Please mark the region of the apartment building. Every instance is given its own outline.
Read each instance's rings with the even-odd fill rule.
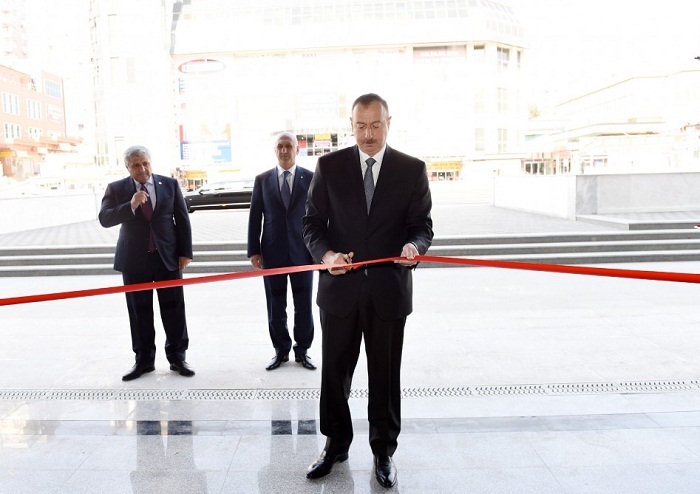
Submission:
[[[0,65],[0,162],[2,166],[2,175],[17,180],[23,180],[39,174],[42,165],[49,154],[71,152],[80,141],[75,138],[66,137],[65,108],[63,93],[63,82],[61,77],[42,71],[36,74],[24,73],[9,67]]]

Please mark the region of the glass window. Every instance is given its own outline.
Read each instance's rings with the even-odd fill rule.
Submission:
[[[475,151],[481,151],[483,152],[485,148],[484,145],[484,128],[477,128],[475,129],[474,140],[474,147]]]
[[[10,114],[19,115],[19,100],[18,96],[13,94],[7,93],[2,93],[2,112]]]
[[[53,97],[58,99],[62,99],[62,89],[60,84],[54,81],[48,80],[44,80],[44,93],[48,96]]]
[[[43,130],[42,129],[29,127],[27,130],[27,133],[30,138],[38,140],[43,134]]]
[[[508,129],[500,128],[498,130],[498,153],[506,153],[508,150]]]
[[[41,120],[42,116],[41,107],[41,102],[34,100],[27,99],[27,117],[34,119]]]
[[[510,54],[510,50],[506,48],[497,47],[497,58],[499,70],[504,71],[508,69]]]
[[[18,124],[8,123],[4,123],[4,137],[7,139],[17,139],[21,138],[21,129]]]

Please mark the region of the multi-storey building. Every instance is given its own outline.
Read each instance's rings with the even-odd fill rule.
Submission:
[[[62,78],[42,71],[34,76],[0,65],[0,163],[2,163],[2,175],[21,180],[38,174],[48,154],[71,151],[80,139],[66,137],[65,110]]]
[[[518,152],[525,119],[520,71],[524,45],[521,27],[509,7],[494,1],[455,0],[442,2],[345,0],[341,1],[308,0],[296,2],[242,0],[235,2],[212,0],[183,4],[174,32],[173,55],[179,79],[178,109],[184,147],[203,146],[193,160],[206,164],[216,161],[220,148],[210,146],[210,135],[222,136],[218,129],[229,129],[232,160],[243,160],[243,166],[263,167],[270,163],[266,137],[276,130],[290,130],[299,134],[336,135],[339,148],[351,143],[349,109],[354,98],[364,92],[378,92],[389,101],[393,117],[390,141],[395,146],[429,160],[434,177],[451,178],[458,175],[462,166],[482,165],[490,169]],[[193,158],[182,152],[182,159]]]
[[[552,114],[541,119],[557,123],[549,128],[540,121],[540,130],[534,130],[538,122],[533,122],[532,141],[529,145],[531,154],[522,161],[523,172],[535,174],[573,173],[623,173],[685,171],[700,168],[700,72],[700,68],[687,67],[671,73],[642,75],[628,78],[590,91],[557,105]]]
[[[133,0],[109,1],[91,0],[89,5],[93,90],[96,125],[96,141],[95,160],[98,165],[123,172],[123,151],[132,144],[146,145],[152,151],[154,169],[159,173],[169,172],[177,161],[177,128],[175,124],[174,99],[176,84],[173,78],[172,61],[170,57],[170,26],[174,2]]]
[[[269,136],[284,129],[303,137],[306,155],[300,161],[316,161],[312,156],[353,143],[349,121],[349,107],[356,96],[366,92],[376,92],[388,99],[393,117],[390,144],[426,159],[435,178],[456,178],[464,166],[490,170],[517,157],[526,120],[520,70],[524,48],[522,29],[509,6],[490,0],[447,0],[438,2],[383,0],[296,0],[209,0],[145,3],[128,0],[121,2],[92,2],[95,96],[98,119],[99,162],[113,163],[124,145],[139,136],[144,144],[157,144],[176,167],[200,174],[252,173],[275,162]]]
[[[3,0],[0,4],[0,59],[5,60],[16,58],[22,58],[27,56],[27,40],[22,7],[23,0]]]

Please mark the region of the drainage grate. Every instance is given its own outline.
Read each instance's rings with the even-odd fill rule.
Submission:
[[[256,399],[261,400],[317,400],[320,396],[320,391],[316,389],[282,389],[280,390],[259,390],[256,396]]]
[[[180,390],[145,389],[124,390],[94,389],[33,390],[8,389],[0,391],[0,400],[76,400],[80,401],[125,400],[145,401],[156,400],[203,401],[276,400],[318,400],[321,395],[318,389],[226,389]],[[545,396],[599,394],[652,393],[686,391],[700,391],[700,381],[696,380],[680,381],[652,381],[605,383],[571,383],[516,385],[480,385],[457,387],[446,387],[406,388],[401,391],[404,399],[497,396],[517,396],[528,395]],[[350,394],[351,398],[367,398],[367,389],[353,389]]]
[[[504,386],[475,386],[472,390],[472,394],[481,396],[504,395],[512,396],[515,395],[540,395],[553,394],[548,392],[547,385],[508,385]]]
[[[247,390],[187,390],[185,399],[190,400],[213,401],[227,401],[250,400],[255,400],[258,390]]]

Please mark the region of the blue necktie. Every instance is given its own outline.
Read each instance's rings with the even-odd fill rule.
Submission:
[[[289,171],[284,171],[281,192],[282,201],[287,209],[289,206],[291,196],[291,192],[289,184],[288,179],[291,174]]]
[[[376,159],[371,158],[366,159],[367,167],[364,177],[364,188],[366,199],[367,208],[367,212],[369,213],[374,191],[375,187],[372,169],[372,166],[376,163]]]

